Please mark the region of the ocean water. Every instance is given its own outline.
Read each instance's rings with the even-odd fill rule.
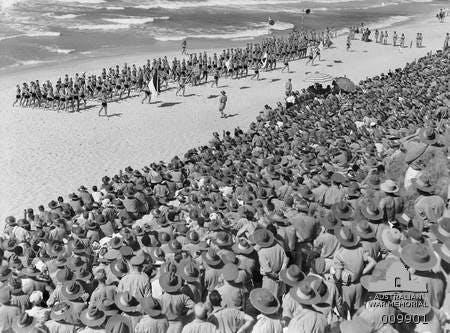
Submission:
[[[301,24],[302,11],[307,8],[311,8],[311,14],[304,17],[303,26],[308,29],[321,29],[328,27],[342,31],[346,27],[363,22],[380,26],[403,21],[432,8],[438,8],[443,2],[428,0],[312,0],[308,1],[290,0],[95,0],[0,0],[0,69],[12,68],[107,54],[113,55],[117,52],[133,52],[134,49],[155,51],[179,47],[180,41],[187,38],[189,46],[208,45],[215,47],[226,42],[243,43],[282,31],[287,31]],[[275,25],[269,28],[267,23],[270,15],[275,21]]]

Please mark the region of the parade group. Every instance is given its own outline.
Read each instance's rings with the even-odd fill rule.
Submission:
[[[246,131],[236,128],[233,132],[215,133],[208,145],[192,149],[168,162],[152,163],[140,169],[128,167],[116,175],[103,177],[100,184],[89,189],[83,186],[65,198],[60,196],[36,209],[28,208],[21,217],[7,216],[1,242],[0,291],[0,327],[2,332],[97,333],[204,333],[208,332],[233,333],[319,333],[334,332],[351,333],[428,332],[445,333],[450,317],[449,281],[450,277],[450,211],[448,207],[448,172],[450,52],[445,50],[428,55],[394,71],[362,81],[353,93],[317,93],[302,91],[291,106],[266,107]],[[259,61],[266,50],[276,50],[278,57],[298,58],[301,48],[291,48],[288,41],[273,39],[260,45],[210,58],[193,56],[186,64],[175,62],[170,72],[166,59],[149,63],[139,70],[128,67],[113,69],[98,77],[67,77],[53,88],[47,83],[47,98],[50,91],[76,93],[91,99],[97,90],[115,94],[142,84],[152,67],[161,67],[170,76],[178,76],[196,64],[222,68],[228,56],[238,68],[245,70],[243,59]],[[394,320],[406,311],[376,297],[369,284],[387,279],[386,272],[393,265],[404,267],[409,279],[427,287],[423,319],[419,322]]]

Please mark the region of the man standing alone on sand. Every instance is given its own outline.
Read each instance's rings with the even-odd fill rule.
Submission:
[[[292,90],[292,83],[291,78],[289,78],[285,85],[285,92],[286,96],[289,96],[291,94]]]
[[[221,118],[226,118],[226,113],[225,115],[224,110],[226,106],[227,100],[227,96],[225,91],[221,91],[221,95],[222,95],[219,100],[219,111],[221,114]]]

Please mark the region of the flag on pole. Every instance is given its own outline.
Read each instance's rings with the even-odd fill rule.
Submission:
[[[149,81],[148,86],[153,96],[159,95],[160,91],[160,87],[159,80],[158,72],[156,69],[153,74],[152,79]]]

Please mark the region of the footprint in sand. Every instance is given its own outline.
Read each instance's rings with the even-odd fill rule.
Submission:
[[[333,65],[332,64],[328,64],[327,67],[333,67]]]

